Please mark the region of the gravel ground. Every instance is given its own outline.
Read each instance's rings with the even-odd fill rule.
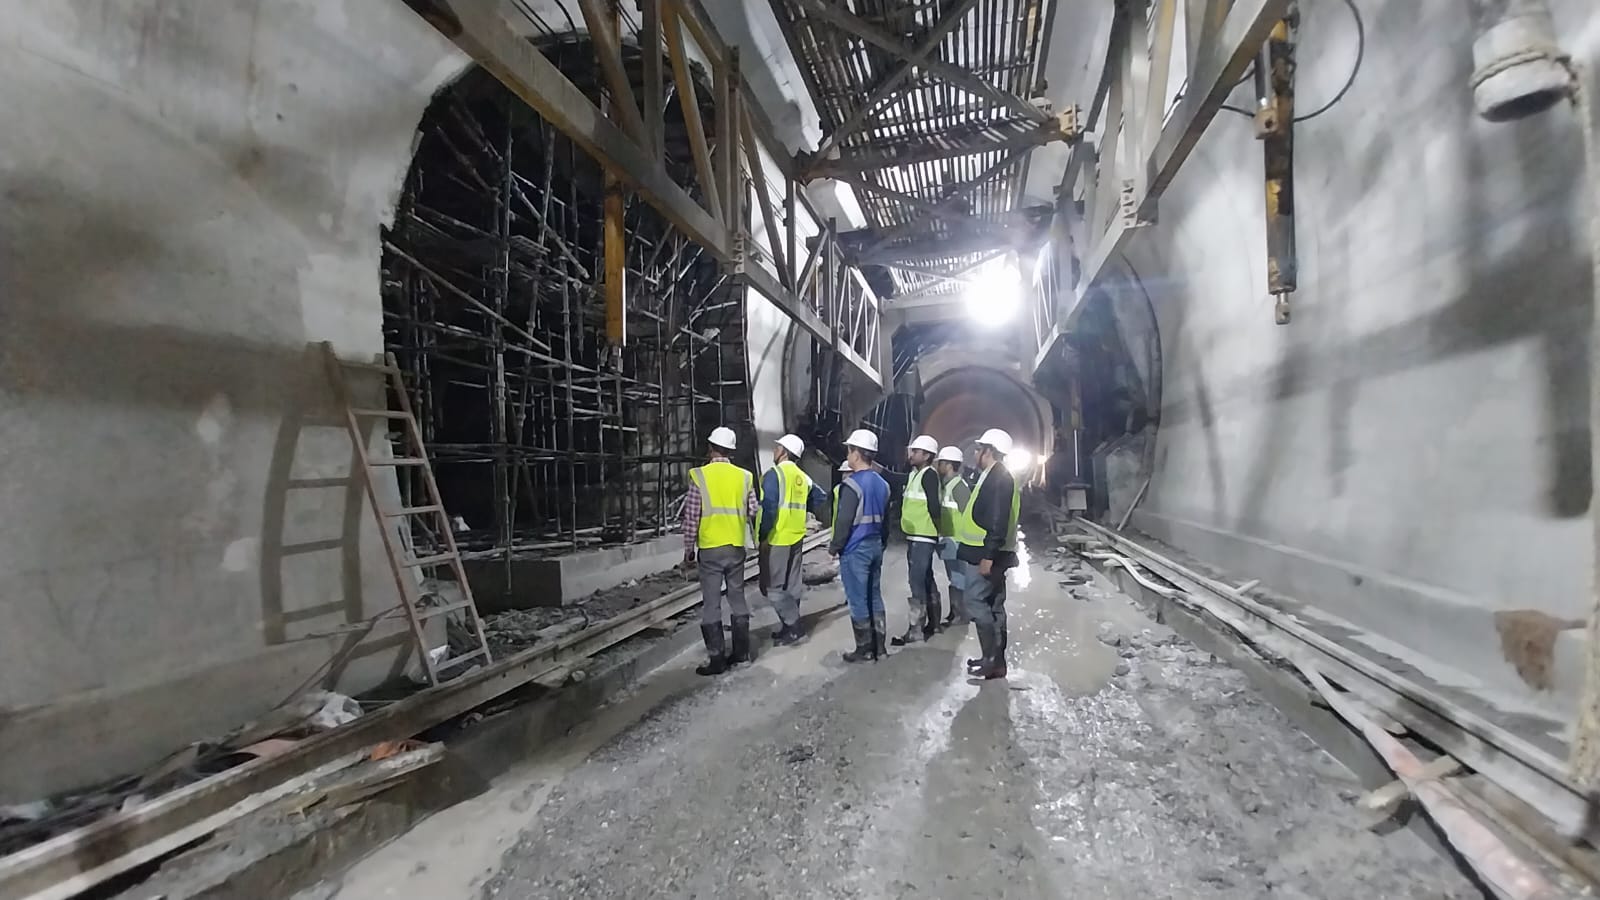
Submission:
[[[802,646],[768,652],[755,664],[715,680],[694,677],[685,658],[600,714],[593,729],[556,742],[473,807],[436,817],[435,833],[397,844],[347,878],[338,898],[413,896],[509,898],[937,897],[1070,898],[1316,897],[1463,898],[1482,896],[1457,870],[1404,830],[1381,836],[1365,829],[1350,803],[1358,789],[1350,775],[1251,691],[1244,676],[1149,621],[1099,576],[1063,587],[1087,571],[1047,556],[1012,593],[1012,676],[1008,683],[971,684],[960,670],[975,641],[954,631],[874,665],[846,667],[836,653],[849,640],[846,621],[834,618]],[[884,574],[893,631],[903,626],[904,567],[896,550]]]

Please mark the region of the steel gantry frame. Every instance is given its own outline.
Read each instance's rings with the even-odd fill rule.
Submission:
[[[767,298],[819,343],[830,348],[874,384],[884,385],[877,296],[866,284],[824,266],[822,278],[813,278],[834,232],[794,182],[800,174],[740,72],[739,50],[722,39],[698,0],[658,0],[641,4],[644,13],[639,35],[646,70],[642,107],[623,67],[618,10],[604,0],[579,0],[609,95],[602,110],[503,15],[513,8],[498,0],[404,0],[415,11],[605,168],[620,187],[632,191],[725,266],[733,279]],[[663,100],[668,73],[684,102],[700,197],[673,178],[662,158]],[[707,129],[693,100],[699,91],[691,72],[697,57],[710,69],[717,113]],[[622,283],[609,281],[608,310],[627,302]],[[820,236],[802,263],[796,250],[799,240]],[[843,283],[835,293],[820,288]]]
[[[1097,286],[1110,261],[1124,251],[1137,231],[1156,222],[1158,201],[1272,33],[1289,12],[1291,0],[1120,0],[1116,7],[1104,69],[1084,123],[1086,136],[1073,147],[1059,191],[1058,211],[1064,212],[1064,239],[1073,247],[1077,270],[1075,284],[1037,293],[1034,319],[1038,344],[1033,367],[1037,371],[1070,327],[1087,294]],[[1175,92],[1171,89],[1176,50],[1182,49],[1185,79]],[[1185,39],[1181,49],[1175,40],[1181,15]]]
[[[800,154],[794,162],[802,179],[832,179],[855,188],[870,227],[843,236],[848,263],[871,271],[874,285],[893,288],[885,310],[928,304],[964,285],[963,275],[998,252],[1038,242],[1037,217],[1015,209],[1029,150],[1055,141],[1074,142],[1080,131],[1076,109],[1055,110],[1040,95],[1041,73],[1057,0],[936,0],[915,4],[888,0],[768,0],[821,115],[825,136],[816,152]]]

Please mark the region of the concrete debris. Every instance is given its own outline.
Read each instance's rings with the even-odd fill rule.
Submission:
[[[293,703],[291,707],[299,713],[305,727],[315,731],[326,731],[354,721],[362,715],[362,709],[359,702],[350,697],[335,692],[318,690],[307,693]]]
[[[0,826],[13,823],[21,823],[34,822],[44,818],[52,812],[52,805],[47,801],[42,800],[25,803],[0,806]]]
[[[802,575],[802,582],[808,586],[815,586],[830,583],[838,578],[839,571],[837,562],[829,560],[828,562],[814,565],[808,563],[804,567]]]

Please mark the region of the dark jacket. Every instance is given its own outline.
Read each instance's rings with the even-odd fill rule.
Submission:
[[[1009,524],[1012,494],[1015,489],[1014,477],[1002,463],[997,463],[990,470],[980,490],[976,489],[971,502],[971,515],[974,523],[986,531],[986,539],[983,547],[960,546],[957,558],[975,565],[985,559],[993,559],[995,568],[1008,569],[1018,564],[1015,552],[1001,550]]]

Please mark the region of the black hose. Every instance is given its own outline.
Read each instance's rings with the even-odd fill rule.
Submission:
[[[1345,82],[1332,98],[1314,111],[1295,117],[1292,122],[1297,123],[1308,121],[1322,115],[1344,98],[1352,87],[1364,60],[1366,39],[1364,20],[1354,0],[1344,0],[1352,15],[1357,31],[1357,57]],[[1232,105],[1224,104],[1220,108],[1224,110],[1254,119],[1254,113]]]
[[[1357,56],[1347,80],[1337,93],[1328,101],[1313,112],[1297,117],[1292,121],[1297,123],[1307,121],[1325,113],[1345,97],[1353,85],[1364,59],[1365,49],[1365,28],[1363,18],[1354,0],[1344,0],[1352,15],[1357,31]]]

